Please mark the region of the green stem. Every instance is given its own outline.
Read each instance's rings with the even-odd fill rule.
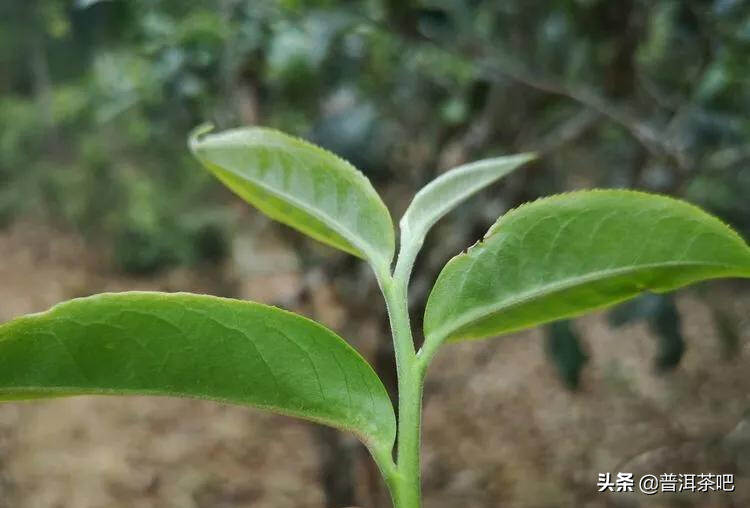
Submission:
[[[396,468],[392,455],[392,450],[388,448],[378,448],[368,447],[372,456],[379,468],[393,499],[395,500],[395,493],[399,487],[400,476]]]
[[[422,380],[416,362],[416,355],[410,325],[407,304],[406,283],[401,279],[395,277],[384,280],[383,289],[387,305],[394,342],[398,381],[398,403],[397,476],[392,493],[395,508],[417,508],[421,507],[420,476],[420,441]]]
[[[414,368],[412,374],[404,378],[406,382],[400,383],[399,404],[398,448],[397,463],[401,482],[397,483],[394,495],[394,508],[419,508],[421,504],[421,464],[420,459],[422,382],[417,378]]]
[[[392,477],[386,478],[393,500],[395,508],[421,508],[421,482],[420,455],[421,433],[421,408],[425,363],[417,361],[408,310],[408,297],[407,292],[410,273],[419,245],[407,246],[400,254],[393,277],[387,275],[378,277],[387,305],[395,352],[398,382],[398,426],[396,472]]]

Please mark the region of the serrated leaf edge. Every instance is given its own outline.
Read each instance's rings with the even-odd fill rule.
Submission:
[[[364,174],[349,162],[335,154],[315,144],[272,128],[253,126],[226,130],[214,135],[212,140],[216,142],[218,137],[229,137],[241,134],[244,131],[255,131],[263,135],[267,133],[285,138],[290,142],[297,145],[301,149],[308,149],[323,157],[331,157],[352,171],[350,178],[343,170],[338,172],[350,181],[352,177],[365,186],[377,202],[378,206],[388,219],[391,233],[387,239],[389,255],[383,256],[375,246],[359,240],[359,235],[349,229],[330,216],[319,212],[298,200],[293,196],[269,187],[262,182],[254,180],[251,182],[275,197],[288,201],[335,231],[362,253],[361,257],[358,252],[347,251],[353,255],[367,259],[381,267],[388,267],[392,261],[395,250],[395,235],[393,227],[393,221],[389,211],[370,181]],[[213,130],[213,126],[209,124],[202,124],[192,130],[189,139],[189,146],[192,153],[201,161],[212,166],[219,166],[205,159],[199,155],[199,144],[207,141],[205,137],[201,139]],[[226,171],[238,178],[247,178],[247,176],[228,168],[221,167],[221,171]],[[272,141],[268,141],[254,146],[272,146],[283,149],[287,147]],[[324,241],[323,237],[316,240]]]
[[[472,322],[489,316],[501,310],[522,304],[542,294],[547,294],[568,289],[578,284],[604,278],[603,273],[619,275],[643,269],[672,266],[713,266],[727,268],[731,272],[711,278],[731,276],[750,277],[750,265],[745,271],[736,266],[722,264],[673,262],[675,263],[660,263],[652,265],[639,265],[637,269],[632,267],[594,272],[578,278],[562,283],[546,285],[544,289],[528,293],[518,298],[498,304],[483,307],[465,315],[465,319],[458,320],[459,325],[441,327],[426,333],[426,341],[440,343],[450,340],[461,340],[460,331]],[[521,212],[529,206],[558,201],[572,196],[596,193],[601,194],[622,195],[629,194],[648,198],[657,197],[697,212],[705,218],[724,228],[728,234],[747,249],[750,257],[750,249],[740,235],[726,223],[689,202],[661,194],[628,189],[586,189],[566,192],[540,198],[522,204],[506,212],[491,226],[481,240],[474,244],[465,251],[451,258],[441,271],[441,275],[452,263],[463,257],[470,256],[473,251],[482,247],[485,242],[497,234],[502,234],[501,228],[505,222]],[[599,306],[561,316],[560,319],[575,317],[597,310],[603,309],[630,299],[630,296],[625,298]],[[526,325],[502,332],[502,335],[527,328]],[[668,291],[676,288],[668,288],[663,291]]]

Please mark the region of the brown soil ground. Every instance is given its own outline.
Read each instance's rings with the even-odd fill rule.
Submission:
[[[579,320],[590,358],[579,393],[567,392],[546,359],[539,330],[502,339],[446,347],[431,368],[426,391],[424,437],[424,487],[426,508],[538,507],[750,507],[750,289],[747,284],[713,284],[705,288],[714,304],[723,306],[736,323],[740,339],[739,352],[730,359],[723,358],[710,310],[694,292],[683,291],[678,299],[689,349],[677,370],[665,376],[653,372],[654,340],[642,324],[611,330],[599,314]],[[0,405],[0,507],[5,508],[240,508],[318,508],[326,505],[320,479],[321,445],[314,425],[257,411],[199,401],[146,398],[80,398]],[[91,293],[132,289],[182,290],[271,299],[294,295],[303,276],[289,251],[265,252],[270,268],[244,271],[238,261],[217,270],[197,272],[181,269],[154,278],[136,279],[113,273],[100,256],[90,253],[78,237],[30,224],[19,224],[0,234],[0,323],[20,314],[44,309],[61,300]],[[645,473],[726,472],[736,474],[734,494],[641,495],[596,493],[597,472]],[[322,290],[326,307],[315,315],[334,327],[347,318],[345,310],[333,293]],[[358,484],[361,507],[376,507],[366,488]],[[357,478],[365,484],[367,459],[359,459]]]

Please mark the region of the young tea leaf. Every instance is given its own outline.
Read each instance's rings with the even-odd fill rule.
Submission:
[[[547,198],[521,206],[500,218],[480,243],[454,258],[444,267],[428,299],[424,323],[427,349],[433,351],[445,340],[477,339],[502,334],[577,315],[626,300],[644,291],[665,292],[700,280],[723,277],[750,277],[750,249],[738,235],[720,221],[690,204],[667,197],[625,190],[578,191]]]
[[[390,451],[395,437],[395,417],[388,395],[378,377],[358,353],[339,337],[318,323],[286,311],[255,303],[200,295],[133,292],[101,295],[73,300],[57,305],[47,312],[21,317],[0,326],[0,400],[5,400],[87,394],[130,395],[137,394],[190,397],[253,406],[353,431],[371,448]]]
[[[191,150],[207,169],[238,195],[270,217],[294,228],[322,242],[368,260],[377,270],[384,271],[389,267],[393,255],[395,242],[392,220],[386,207],[366,177],[350,164],[329,152],[312,144],[271,129],[256,127],[235,129],[213,134],[206,134],[211,127],[198,127],[191,136],[189,142]]]
[[[402,245],[409,244],[422,244],[426,235],[432,226],[445,215],[461,203],[485,187],[493,183],[525,163],[535,158],[534,154],[520,154],[516,155],[487,159],[463,165],[445,172],[420,190],[415,196],[400,221],[401,239]]]

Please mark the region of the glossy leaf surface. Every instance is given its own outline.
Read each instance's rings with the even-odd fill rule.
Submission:
[[[644,291],[665,292],[700,280],[723,277],[750,277],[750,249],[740,237],[722,222],[690,204],[667,197],[623,190],[601,190],[576,192],[550,197],[523,205],[500,218],[481,242],[451,260],[443,269],[429,297],[424,321],[427,348],[434,349],[445,340],[477,339],[502,334],[577,315],[626,300]]]
[[[402,244],[415,242],[421,244],[430,228],[445,215],[461,203],[482,189],[495,182],[515,169],[534,158],[533,154],[520,154],[481,160],[454,168],[444,173],[428,184],[417,193],[400,221]]]
[[[0,326],[0,400],[5,400],[87,394],[130,395],[138,394],[189,397],[253,406],[353,431],[372,447],[390,450],[395,436],[395,418],[389,398],[381,382],[361,356],[337,335],[313,321],[289,312],[256,303],[200,295],[133,292],[101,295],[73,300],[57,305],[47,312],[21,317]]]
[[[235,129],[213,134],[205,134],[211,127],[201,127],[194,132],[190,140],[191,150],[207,169],[238,195],[270,217],[294,228],[322,242],[367,260],[380,269],[387,269],[393,256],[395,240],[392,221],[386,207],[366,177],[349,163],[322,148],[272,129],[256,127]]]

